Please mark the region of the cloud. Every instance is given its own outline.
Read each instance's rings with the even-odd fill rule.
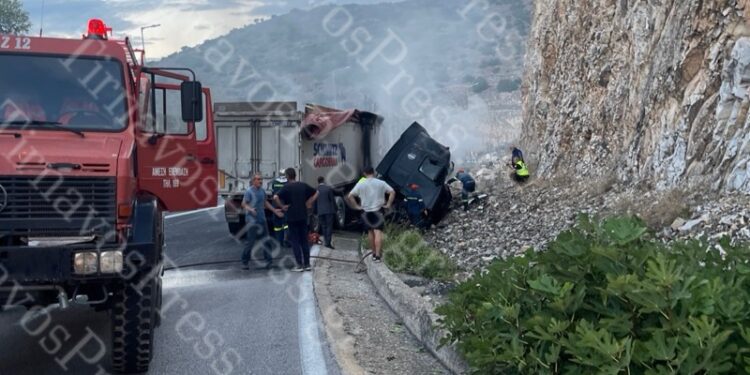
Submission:
[[[85,33],[87,20],[91,18],[101,18],[113,29],[115,37],[130,36],[136,45],[140,45],[141,27],[159,23],[161,27],[148,29],[143,32],[149,58],[160,58],[180,50],[186,46],[190,47],[195,46],[209,39],[216,38],[238,28],[251,24],[258,18],[267,18],[274,14],[283,14],[295,8],[307,8],[328,3],[374,3],[382,0],[187,0],[45,0],[44,25],[45,36],[67,37],[71,35],[76,38]],[[42,0],[23,0],[24,7],[29,12],[33,24],[31,33],[36,34],[40,28]]]
[[[160,37],[164,40],[149,47],[147,54],[152,58],[162,57],[178,51],[185,46],[191,47],[199,44],[206,40],[218,37],[225,34],[233,29],[250,24],[254,18],[259,17],[252,11],[262,4],[258,1],[239,1],[217,2],[212,5],[202,1],[176,1],[164,0],[159,6],[119,12],[115,15],[134,26],[123,31],[124,34],[140,37],[140,25],[160,24],[158,28],[144,30],[144,37],[147,41],[151,37]]]

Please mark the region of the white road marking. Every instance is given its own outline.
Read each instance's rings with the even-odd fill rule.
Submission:
[[[328,371],[324,357],[319,332],[316,303],[313,293],[313,289],[312,276],[311,272],[304,272],[299,282],[300,294],[300,299],[298,307],[298,326],[299,332],[298,337],[301,356],[301,365],[303,374],[319,375],[328,374]],[[311,255],[316,256],[319,252],[319,246],[314,246],[311,250]]]
[[[216,207],[212,207],[191,211],[174,214],[172,214],[165,216],[165,219],[170,219],[185,216],[208,211],[213,210],[224,207],[222,206],[218,206]]]
[[[218,277],[219,272],[212,270],[191,270],[189,271],[179,270],[175,272],[166,273],[163,279],[163,289],[168,290],[178,288],[191,287],[205,285],[214,285],[221,279]],[[220,272],[224,273],[227,271],[222,271]]]

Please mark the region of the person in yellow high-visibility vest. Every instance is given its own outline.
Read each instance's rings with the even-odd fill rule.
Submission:
[[[529,178],[530,174],[527,166],[523,160],[516,160],[513,166],[515,170],[513,176],[514,180],[520,183],[524,182]]]

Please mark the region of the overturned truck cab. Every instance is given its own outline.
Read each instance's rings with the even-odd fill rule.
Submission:
[[[448,212],[451,204],[452,195],[446,181],[452,170],[450,149],[434,140],[419,123],[415,122],[406,129],[394,146],[389,150],[376,169],[383,179],[403,195],[408,185],[415,182],[419,187],[426,207],[429,211],[429,219],[432,223],[436,223],[443,219]]]

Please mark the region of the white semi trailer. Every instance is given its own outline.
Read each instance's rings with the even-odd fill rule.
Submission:
[[[234,235],[241,233],[244,226],[244,216],[239,208],[243,193],[247,189],[252,174],[261,173],[265,185],[270,189],[271,181],[279,175],[281,170],[292,167],[298,171],[298,179],[315,187],[319,176],[325,177],[327,183],[335,188],[337,205],[336,224],[340,227],[346,227],[355,217],[348,209],[342,197],[356,184],[366,166],[376,166],[383,155],[377,155],[379,133],[383,118],[373,113],[355,110],[344,111],[315,105],[306,105],[303,111],[298,110],[296,102],[239,102],[235,103],[215,103],[214,114],[220,174],[219,189],[225,200],[225,213],[230,232]]]

